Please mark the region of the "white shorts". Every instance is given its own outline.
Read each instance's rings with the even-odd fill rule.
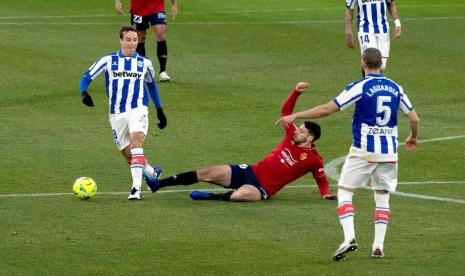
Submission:
[[[360,46],[361,52],[363,55],[363,51],[368,48],[376,48],[380,50],[383,58],[387,58],[389,57],[390,45],[390,38],[389,33],[382,33],[376,34],[370,33],[358,32],[358,38]]]
[[[110,114],[109,118],[112,129],[114,141],[116,146],[120,151],[130,145],[130,133],[137,132],[143,132],[146,136],[148,129],[149,124],[148,115],[148,109],[145,107],[139,107],[141,108],[132,109],[126,112],[118,114]]]
[[[340,178],[338,184],[340,186],[353,189],[366,186],[368,184],[368,180],[371,180],[371,186],[373,190],[385,190],[391,192],[396,190],[397,182],[398,164],[390,162],[375,163],[366,161],[358,157],[348,155],[342,169]]]

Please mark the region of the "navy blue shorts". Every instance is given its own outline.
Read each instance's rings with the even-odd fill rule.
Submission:
[[[241,187],[241,186],[245,184],[254,186],[258,189],[261,195],[261,199],[264,200],[268,199],[268,195],[259,182],[254,173],[249,165],[243,164],[238,165],[230,165],[232,173],[231,176],[231,182],[229,188],[233,189],[237,189]]]
[[[131,15],[131,24],[135,26],[135,28],[139,31],[144,31],[148,29],[149,28],[149,24],[152,25],[166,25],[167,21],[165,12],[161,12],[153,14],[147,16]]]

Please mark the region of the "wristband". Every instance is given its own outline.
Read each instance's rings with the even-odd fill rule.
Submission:
[[[401,25],[400,18],[399,20],[398,18],[394,20],[394,23],[396,27],[401,27]]]

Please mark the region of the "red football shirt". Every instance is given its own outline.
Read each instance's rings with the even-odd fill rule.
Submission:
[[[317,183],[322,196],[329,193],[329,184],[326,178],[323,161],[313,144],[311,148],[298,147],[293,141],[293,137],[298,128],[296,125],[292,125],[285,129],[285,136],[281,143],[264,159],[256,164],[252,165],[252,169],[257,178],[270,197],[271,197],[285,186],[306,174],[311,172]],[[286,101],[281,112],[283,116],[291,114],[300,93],[293,91],[291,95]]]
[[[160,12],[164,12],[164,0],[131,0],[130,7],[130,13],[133,15],[145,16],[153,14]]]

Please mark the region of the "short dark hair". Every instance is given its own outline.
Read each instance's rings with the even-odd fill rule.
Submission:
[[[124,26],[120,29],[119,34],[120,39],[123,39],[124,35],[128,32],[132,31],[137,33],[137,31],[135,27],[133,26],[131,26],[127,25],[129,26]]]
[[[382,56],[381,51],[375,48],[367,48],[367,49],[363,51],[362,58],[362,59],[366,66],[370,69],[377,69],[381,68],[382,64]]]
[[[317,123],[310,121],[305,121],[304,124],[306,128],[307,128],[309,132],[313,137],[313,141],[315,141],[319,139],[321,135],[321,127]]]

